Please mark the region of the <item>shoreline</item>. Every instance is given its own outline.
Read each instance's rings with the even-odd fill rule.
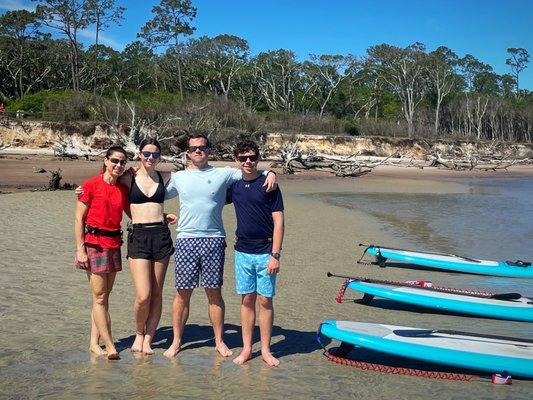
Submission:
[[[435,167],[411,167],[384,165],[375,168],[372,172],[356,178],[339,178],[327,172],[317,171],[306,171],[293,175],[282,175],[280,168],[273,168],[278,174],[279,184],[301,182],[305,187],[305,182],[336,187],[357,187],[359,183],[369,184],[376,191],[389,191],[390,183],[399,180],[409,181],[411,186],[417,186],[422,191],[424,184],[431,182],[451,183],[470,178],[482,179],[489,178],[512,178],[533,177],[533,165],[526,165],[512,166],[507,170],[485,171],[460,171],[440,169]],[[51,171],[61,169],[62,184],[67,183],[79,185],[85,180],[98,173],[102,161],[90,161],[65,159],[43,155],[0,154],[0,194],[13,193],[23,191],[37,191],[48,183]],[[213,161],[209,163],[214,166],[235,166],[235,162],[227,161]],[[165,162],[160,165],[159,169],[165,171],[173,171],[175,166],[171,163]],[[271,161],[260,161],[259,169],[269,169]],[[33,173],[35,167],[45,169],[46,173]],[[132,161],[128,165],[134,165],[136,161]]]

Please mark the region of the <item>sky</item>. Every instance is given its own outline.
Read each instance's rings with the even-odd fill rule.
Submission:
[[[253,54],[281,48],[294,51],[300,60],[306,59],[309,54],[351,54],[363,57],[368,47],[383,43],[404,47],[418,41],[424,43],[429,52],[442,45],[450,48],[460,56],[471,54],[483,62],[490,64],[498,74],[509,73],[510,69],[505,63],[508,47],[523,47],[530,53],[530,65],[520,75],[520,87],[533,91],[533,0],[328,0],[191,0],[197,9],[197,16],[192,23],[196,30],[193,37],[231,34],[246,39]],[[122,25],[109,27],[102,35],[102,43],[119,50],[134,40],[141,27],[152,17],[151,10],[160,0],[117,0],[126,10]],[[0,14],[11,9],[34,8],[35,3],[28,0],[0,0]],[[88,45],[95,32],[89,29],[81,33],[81,39]]]

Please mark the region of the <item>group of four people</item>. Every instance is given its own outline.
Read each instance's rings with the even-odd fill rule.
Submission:
[[[177,292],[173,302],[173,342],[164,354],[173,358],[180,350],[183,332],[189,313],[191,294],[196,287],[203,286],[209,302],[209,316],[213,327],[217,352],[226,357],[232,354],[223,340],[225,307],[221,292],[226,244],[222,218],[222,208],[228,202],[234,202],[237,218],[237,238],[235,246],[235,277],[237,292],[242,295],[241,311],[243,350],[234,362],[241,365],[251,357],[256,302],[258,297],[260,309],[259,319],[262,357],[270,366],[278,365],[279,361],[270,353],[270,342],[273,323],[273,308],[272,301],[279,264],[284,230],[283,221],[283,199],[272,172],[260,173],[257,169],[259,150],[255,142],[243,141],[236,146],[235,155],[239,168],[216,168],[209,165],[211,145],[207,136],[199,134],[189,136],[187,154],[190,162],[185,170],[173,174],[155,171],[161,157],[161,148],[156,139],[144,139],[139,148],[140,168],[134,172],[124,173],[128,154],[120,147],[112,147],[106,152],[102,174],[88,180],[82,185],[76,208],[75,234],[77,249],[75,262],[78,267],[86,270],[92,291],[93,299],[90,350],[97,354],[106,354],[109,359],[119,358],[111,334],[111,322],[108,309],[108,300],[117,272],[121,270],[121,237],[120,224],[123,211],[131,218],[127,242],[127,255],[136,292],[135,307],[135,338],[131,351],[153,354],[151,344],[161,316],[163,284],[170,256],[175,252],[175,279]],[[163,213],[163,201],[176,196],[180,197],[180,211],[175,248],[173,247],[168,224],[176,221],[176,215]],[[105,352],[99,345],[100,338],[105,343]]]

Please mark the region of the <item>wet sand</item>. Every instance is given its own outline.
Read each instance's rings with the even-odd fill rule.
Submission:
[[[343,280],[326,277],[326,272],[397,280],[426,279],[443,286],[460,283],[463,287],[474,287],[480,278],[464,277],[458,274],[356,265],[360,250],[356,244],[378,242],[401,247],[403,238],[388,237],[373,217],[325,203],[307,194],[336,191],[440,192],[444,193],[465,191],[465,187],[444,177],[400,171],[398,176],[384,170],[381,176],[377,170],[361,179],[337,179],[320,175],[280,178],[286,206],[286,236],[275,304],[276,311],[272,350],[282,363],[278,368],[270,368],[260,359],[257,331],[254,358],[241,367],[216,354],[207,313],[207,302],[201,289],[193,294],[191,313],[184,337],[184,349],[175,359],[169,360],[162,355],[171,340],[171,302],[174,294],[173,261],[169,267],[165,286],[163,315],[155,340],[155,356],[139,356],[128,351],[133,339],[133,286],[126,262],[118,276],[110,301],[114,337],[121,356],[118,362],[93,357],[87,352],[89,324],[90,294],[85,274],[72,268],[74,199],[71,191],[45,192],[17,192],[0,196],[0,269],[0,322],[2,329],[0,340],[0,392],[4,398],[195,398],[383,398],[405,399],[422,398],[454,398],[528,399],[533,389],[533,381],[515,380],[512,386],[498,387],[482,380],[466,383],[387,374],[334,364],[326,359],[316,341],[316,328],[323,319],[340,319],[429,328],[467,330],[481,333],[526,336],[531,329],[528,323],[494,320],[442,313],[378,300],[366,306],[347,301],[338,305],[334,299]],[[224,218],[228,239],[224,292],[226,303],[226,338],[228,346],[236,352],[240,350],[239,296],[234,293],[232,236],[235,226],[233,209],[226,206]],[[95,172],[99,164],[68,161],[62,169],[67,182],[78,183]],[[366,357],[376,362],[403,364],[399,359]],[[177,211],[177,201],[169,201],[166,211]],[[422,363],[409,363],[418,368],[435,369]],[[2,173],[0,185],[8,181]],[[354,298],[354,293],[347,293],[346,298]]]

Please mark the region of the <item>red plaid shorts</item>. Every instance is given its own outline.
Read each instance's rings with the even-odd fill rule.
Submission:
[[[99,247],[101,246],[86,244],[86,250],[88,257],[88,268],[86,269],[92,273],[100,274],[113,272],[117,272],[122,270],[121,248],[112,249]],[[75,266],[80,269],[85,269],[80,267],[75,259]]]

